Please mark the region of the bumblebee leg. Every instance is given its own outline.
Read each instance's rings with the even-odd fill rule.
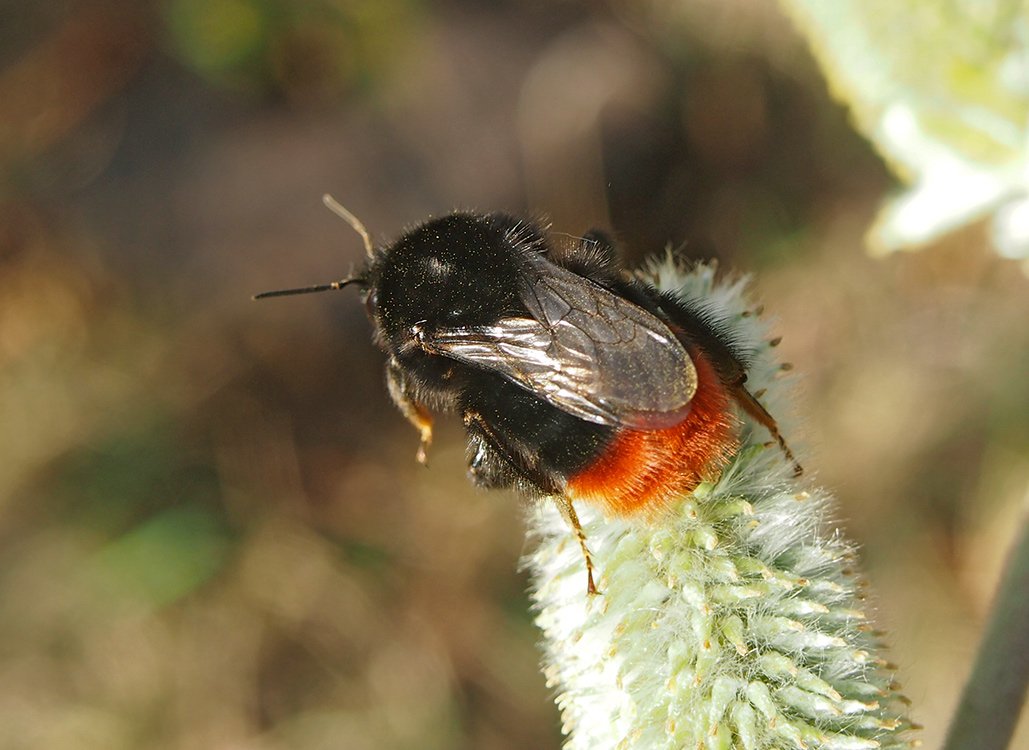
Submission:
[[[391,359],[387,366],[387,385],[390,396],[405,417],[420,432],[420,442],[416,457],[419,463],[427,466],[427,453],[432,441],[433,417],[426,407],[417,401],[410,392],[409,384],[400,367]]]
[[[461,415],[466,430],[484,443],[492,457],[502,459],[503,467],[496,467],[496,460],[492,463],[498,470],[498,476],[506,475],[508,469],[522,481],[523,487],[528,492],[543,495],[555,495],[561,492],[562,488],[556,484],[553,478],[547,476],[499,431],[480,413],[471,409],[466,409]],[[476,468],[475,453],[469,467],[475,477]],[[506,486],[518,483],[512,482]]]
[[[468,473],[474,484],[485,489],[492,489],[509,488],[517,486],[518,480],[518,473],[505,456],[493,448],[489,440],[480,431],[468,427],[469,437],[467,456]]]
[[[554,260],[559,265],[603,285],[611,284],[620,278],[621,265],[617,249],[612,238],[601,230],[592,228],[579,241]]]
[[[764,426],[771,434],[788,460],[793,464],[794,476],[802,476],[803,469],[788,446],[784,438],[779,431],[776,421],[770,414],[746,388],[740,383],[733,387],[732,394],[743,410],[760,424]]]
[[[533,491],[553,497],[562,515],[572,527],[584,555],[588,579],[587,594],[594,595],[599,593],[594,582],[592,557],[587,546],[585,535],[571,501],[554,481],[519,457],[519,451],[509,444],[480,413],[470,409],[463,412],[462,419],[466,428],[480,444],[479,448],[486,447],[495,459],[501,459],[504,465],[502,470],[494,464],[493,472],[497,473],[485,474],[482,478],[487,481],[493,476],[505,476],[508,468],[527,483]],[[476,459],[481,455],[477,450],[469,467],[474,479],[478,480]]]
[[[620,261],[618,251],[616,247],[614,239],[605,231],[597,228],[593,228],[586,232],[582,239],[583,243],[592,246],[593,252],[602,257],[608,263],[612,265],[617,265]]]
[[[554,499],[562,515],[572,527],[584,555],[588,578],[587,595],[596,595],[600,593],[595,586],[593,574],[594,567],[591,554],[587,546],[585,535],[571,500],[565,494],[556,494]]]

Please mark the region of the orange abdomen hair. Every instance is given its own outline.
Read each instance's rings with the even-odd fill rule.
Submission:
[[[723,466],[738,447],[736,433],[738,423],[731,408],[731,399],[708,360],[700,352],[689,351],[697,369],[698,385],[688,416],[676,426],[657,430],[621,430],[603,454],[587,468],[570,478],[567,487],[569,499],[601,503],[609,514],[620,515],[659,511],[677,496],[692,489]]]

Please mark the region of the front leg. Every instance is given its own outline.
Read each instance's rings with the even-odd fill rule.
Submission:
[[[433,416],[424,405],[417,401],[413,394],[410,382],[406,377],[404,372],[394,359],[390,359],[386,369],[388,390],[391,398],[405,417],[420,432],[420,442],[416,457],[419,463],[427,466],[427,452],[432,442],[433,428]]]

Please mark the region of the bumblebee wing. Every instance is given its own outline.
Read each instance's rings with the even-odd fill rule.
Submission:
[[[684,347],[664,323],[650,313],[582,277],[539,258],[521,294],[532,317],[501,318],[494,325],[436,330],[422,342],[427,350],[500,374],[555,406],[582,419],[601,424],[651,429],[674,425],[684,418],[697,387],[696,370]]]

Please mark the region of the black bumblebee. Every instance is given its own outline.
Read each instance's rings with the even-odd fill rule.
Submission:
[[[703,302],[662,293],[622,270],[612,240],[595,230],[559,254],[538,224],[503,214],[455,213],[424,222],[384,247],[374,248],[365,228],[353,215],[326,195],[325,202],[363,236],[369,260],[358,273],[331,284],[263,293],[256,298],[324,291],[356,284],[362,291],[377,343],[387,354],[387,383],[394,402],[422,436],[417,458],[424,463],[432,436],[432,413],[459,413],[468,434],[468,472],[477,485],[490,488],[514,487],[537,497],[553,497],[575,530],[586,556],[589,592],[595,593],[591,562],[572,502],[597,502],[613,514],[653,513],[718,470],[738,448],[736,405],[769,430],[792,462],[793,458],[770,415],[746,389],[746,359],[727,327],[704,312]]]

